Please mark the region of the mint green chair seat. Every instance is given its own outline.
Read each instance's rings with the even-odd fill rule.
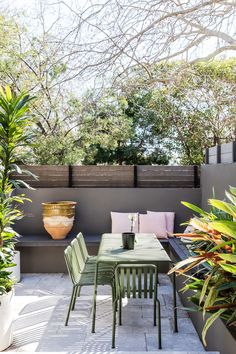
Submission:
[[[93,286],[96,266],[96,260],[94,261],[94,257],[90,257],[88,254],[85,242],[82,234],[80,233],[71,243],[64,251],[64,256],[67,268],[73,285],[71,297],[69,306],[66,318],[65,325],[67,327],[68,323],[71,310],[74,310],[76,299],[80,295],[81,287],[86,286]],[[112,298],[114,298],[114,275],[113,266],[102,265],[99,267],[98,280],[98,285],[110,285],[112,289]]]
[[[153,299],[153,307],[154,311],[153,314],[154,326],[156,326],[156,313],[158,309],[158,346],[160,350],[162,346],[161,341],[161,315],[160,302],[157,296],[158,278],[158,273],[156,265],[148,264],[118,264],[115,269],[115,294],[113,302],[113,313],[112,336],[112,348],[115,348],[115,339],[116,317],[116,309],[119,304],[119,324],[122,325],[122,300],[125,296],[134,298],[148,298]]]
[[[83,260],[87,263],[85,264],[94,264],[94,267],[93,265],[94,268],[97,260],[97,256],[90,256],[88,253],[86,244],[82,233],[79,233],[76,237],[76,239],[78,242]],[[114,270],[114,266],[109,264],[105,264],[105,263],[99,267],[103,272],[103,270],[112,271]],[[71,241],[74,242],[75,240]]]

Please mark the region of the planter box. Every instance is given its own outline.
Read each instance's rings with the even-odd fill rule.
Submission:
[[[218,351],[222,354],[235,354],[236,346],[236,341],[235,334],[228,329],[225,324],[222,320],[218,318],[210,328],[207,333],[206,339],[207,343],[206,349],[210,351]],[[189,315],[200,338],[205,321],[204,321],[202,313],[198,312],[190,312],[189,310]],[[180,297],[182,302],[184,306],[188,307],[192,307],[194,305],[187,298],[194,293],[190,291],[184,292],[186,293],[179,292]],[[176,280],[177,287],[178,291],[183,287],[183,282],[187,279],[179,275]],[[206,315],[205,320],[208,318]]]
[[[0,295],[0,352],[1,352],[10,346],[13,340],[13,332],[12,327],[13,321],[12,300],[14,293],[13,289],[10,292],[6,294]]]
[[[222,354],[235,354],[236,342],[236,331],[230,330],[219,317],[210,328],[207,333],[206,339],[207,343],[206,349],[209,351],[218,351]],[[194,293],[190,290],[184,293],[179,291],[183,286],[185,280],[186,282],[186,277],[182,276],[176,276],[176,286],[180,297],[182,302],[185,307],[191,307],[194,305],[187,299]],[[205,321],[208,317],[206,316],[204,321],[202,312],[190,312],[189,310],[189,315],[200,338]],[[188,251],[181,241],[180,242],[179,247],[174,249],[170,246],[170,255],[171,259],[175,261],[179,261],[184,258],[188,258]],[[185,256],[182,258],[180,254]]]

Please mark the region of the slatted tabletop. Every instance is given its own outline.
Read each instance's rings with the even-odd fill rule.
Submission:
[[[136,240],[135,245],[133,250],[129,250],[123,249],[122,244],[122,234],[111,234],[107,233],[102,235],[102,239],[100,245],[98,255],[98,262],[121,263],[146,263],[167,262],[171,262],[170,258],[161,244],[154,234],[136,234]]]

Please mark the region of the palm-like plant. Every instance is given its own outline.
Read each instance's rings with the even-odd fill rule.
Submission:
[[[23,185],[27,187],[24,182],[17,180],[13,180],[11,177],[14,172],[23,173],[16,162],[20,160],[19,151],[29,144],[32,137],[29,127],[32,123],[32,117],[29,113],[29,103],[31,99],[28,94],[23,93],[17,96],[12,93],[10,87],[6,86],[5,93],[1,88],[0,91],[0,174],[0,294],[8,292],[12,289],[13,281],[11,278],[11,272],[7,269],[13,266],[14,246],[16,240],[17,234],[12,228],[15,221],[22,217],[22,212],[18,209],[17,204],[22,203],[27,199],[22,195],[13,195],[14,189]]]
[[[187,259],[179,262],[170,272],[175,272],[179,274],[187,276],[186,284],[183,290],[193,289],[194,295],[189,299],[196,305],[195,310],[211,314],[206,321],[202,334],[204,344],[206,344],[206,335],[207,331],[214,321],[219,317],[226,321],[227,325],[236,326],[236,225],[236,188],[230,187],[230,191],[225,193],[229,202],[214,199],[210,199],[211,210],[209,213],[204,211],[200,208],[189,203],[183,202],[183,204],[191,209],[199,215],[191,219],[189,223],[193,228],[193,232],[186,234],[175,234],[179,237],[187,237],[192,239],[193,243],[191,248],[194,254]]]

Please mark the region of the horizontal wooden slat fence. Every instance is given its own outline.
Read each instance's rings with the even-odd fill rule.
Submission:
[[[20,166],[21,168],[29,171],[38,176],[38,181],[31,176],[24,174],[15,174],[13,177],[24,181],[35,188],[56,188],[60,187],[65,188],[97,188],[101,187],[118,188],[131,188],[135,187],[142,188],[190,188],[199,187],[200,172],[200,168],[196,166],[148,166],[144,165],[132,166],[84,166],[57,166],[44,165],[40,166]]]
[[[133,166],[93,166],[73,166],[73,173],[72,186],[75,187],[133,187],[133,180],[134,170]]]
[[[34,188],[49,188],[64,187],[68,187],[68,177],[69,175],[68,170],[68,166],[48,165],[33,165],[35,166],[29,165],[31,166],[19,166],[23,170],[27,170],[31,172],[39,178],[36,180],[31,176],[24,173],[18,175],[14,175],[13,178],[18,178],[16,179],[22,180]]]
[[[137,166],[137,186],[142,188],[145,187],[153,188],[151,187],[166,188],[170,188],[195,187],[199,185],[198,177],[198,168],[195,166]]]

